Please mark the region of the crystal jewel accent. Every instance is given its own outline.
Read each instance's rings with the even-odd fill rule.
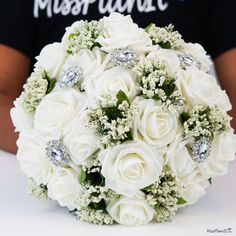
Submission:
[[[117,65],[119,66],[123,66],[127,67],[132,66],[137,62],[137,54],[134,50],[126,49],[115,49],[111,54],[112,61]]]
[[[192,157],[195,162],[202,163],[205,161],[210,154],[211,152],[212,145],[208,138],[204,137],[202,137],[195,143],[192,149]]]
[[[190,54],[181,54],[179,55],[178,56],[180,61],[180,65],[182,69],[186,70],[188,66],[189,67],[195,67],[199,69],[201,69],[202,65],[201,64],[195,57]]]
[[[62,73],[60,75],[58,82],[57,82],[58,84],[61,88],[72,87],[81,80],[82,76],[82,68],[77,66],[72,66],[74,67],[70,67],[67,69],[62,71]]]
[[[52,141],[48,141],[46,145],[46,150],[48,158],[50,158],[50,159],[54,165],[64,167],[66,167],[70,159],[69,153],[67,149],[63,143],[61,141],[57,140],[50,140]]]

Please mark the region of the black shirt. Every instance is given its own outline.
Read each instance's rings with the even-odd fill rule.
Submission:
[[[214,58],[226,51],[236,46],[236,0],[0,0],[0,43],[14,48],[26,54],[34,63],[34,58],[46,44],[61,40],[65,31],[65,27],[69,26],[75,21],[83,19],[91,20],[94,19],[99,19],[103,16],[115,11],[125,14],[131,14],[134,20],[139,26],[144,27],[148,26],[151,22],[159,26],[165,26],[172,22],[176,28],[182,35],[186,42],[197,42],[202,44],[210,55]]]

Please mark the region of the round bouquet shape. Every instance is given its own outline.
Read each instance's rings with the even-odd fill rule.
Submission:
[[[235,159],[236,145],[236,137],[230,125],[231,118],[226,113],[232,108],[229,99],[217,83],[215,77],[209,74],[211,61],[200,44],[186,43],[172,25],[162,28],[152,24],[145,29],[138,27],[129,16],[114,13],[98,21],[78,21],[68,28],[60,43],[53,43],[43,48],[37,59],[34,70],[26,82],[21,96],[17,98],[11,111],[11,116],[16,129],[20,134],[17,142],[18,148],[17,157],[22,169],[29,179],[28,191],[30,195],[42,200],[56,200],[62,207],[66,207],[81,221],[98,224],[110,224],[139,225],[151,222],[162,222],[170,220],[176,213],[179,208],[196,203],[203,195],[215,176],[226,174],[228,163]]]

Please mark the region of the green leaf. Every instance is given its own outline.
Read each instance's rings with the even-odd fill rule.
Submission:
[[[153,185],[150,185],[146,187],[141,190],[145,192],[150,192],[150,190],[151,190]]]
[[[79,175],[79,180],[80,184],[85,185],[87,183],[88,183],[94,186],[104,186],[105,184],[105,179],[101,173],[99,172],[94,172],[88,173],[81,168],[80,177]]]
[[[159,96],[157,94],[153,96],[152,99],[157,100],[157,101],[161,100]]]
[[[95,210],[104,210],[105,212],[106,208],[106,205],[104,200],[103,198],[100,202],[96,203],[93,202],[89,204],[89,207]]]
[[[182,205],[186,203],[187,203],[187,201],[181,197],[179,198],[178,199],[177,203],[178,205]]]
[[[44,75],[43,78],[47,80],[48,84],[46,94],[49,94],[54,88],[57,81],[56,80],[49,77],[46,71],[44,71]]]
[[[151,99],[146,95],[138,95],[144,98],[145,99]]]
[[[165,84],[163,85],[162,88],[167,96],[169,97],[174,91],[176,87],[176,86],[173,82],[169,82],[171,83]]]
[[[150,24],[145,28],[145,32],[147,32],[147,34],[152,26],[156,26],[154,25],[156,24],[152,23]]]
[[[207,137],[210,139],[208,140],[213,141],[214,139],[214,135],[213,134]]]
[[[190,117],[189,113],[184,112],[180,114],[179,119],[182,124],[184,124]]]
[[[68,54],[72,54],[72,51],[71,50],[67,50],[66,53]]]
[[[120,110],[116,107],[105,107],[107,108],[102,108],[102,109],[105,113],[108,118],[109,118],[109,122],[113,121],[111,120],[116,120],[118,118],[123,118],[123,116]]]
[[[209,178],[208,179],[209,182],[212,186],[212,177],[211,177]]]
[[[95,42],[92,47],[93,48],[97,47],[101,48],[102,46],[100,43],[96,42]]]
[[[165,42],[159,42],[161,43],[158,43],[160,47],[164,48],[165,49],[171,49],[171,44],[168,42],[163,43]]]
[[[79,31],[78,33],[71,33],[68,38],[71,39],[72,39],[79,36],[80,35]]]
[[[128,140],[133,140],[133,135],[132,131],[127,132],[129,133],[125,133],[127,134],[127,139],[126,137],[123,141],[122,139],[122,142],[130,141]]]
[[[80,184],[84,184],[86,179],[87,173],[82,169],[84,168],[81,168],[80,177],[79,175],[79,180]]]
[[[156,211],[159,211],[160,209],[160,203],[157,203],[154,207]]]
[[[131,104],[128,97],[127,96],[121,89],[117,94],[116,96],[118,100],[117,106],[120,105],[123,101],[127,101],[129,105]]]

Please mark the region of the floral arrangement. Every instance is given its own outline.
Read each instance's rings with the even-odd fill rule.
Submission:
[[[66,207],[81,221],[97,224],[110,224],[139,225],[151,222],[162,222],[171,220],[179,208],[196,203],[205,193],[206,189],[216,176],[226,174],[229,162],[234,160],[236,149],[236,137],[230,125],[231,119],[227,113],[231,108],[229,98],[217,83],[215,77],[209,74],[211,61],[202,47],[198,44],[186,43],[172,25],[162,28],[152,24],[145,29],[139,28],[129,16],[114,13],[98,21],[78,21],[68,28],[61,42],[48,45],[43,49],[37,59],[34,70],[24,86],[21,96],[17,98],[11,111],[11,116],[16,129],[20,134],[17,144],[18,150],[17,156],[22,169],[29,179],[28,193],[34,197],[43,200],[51,199],[57,201],[62,207]]]

